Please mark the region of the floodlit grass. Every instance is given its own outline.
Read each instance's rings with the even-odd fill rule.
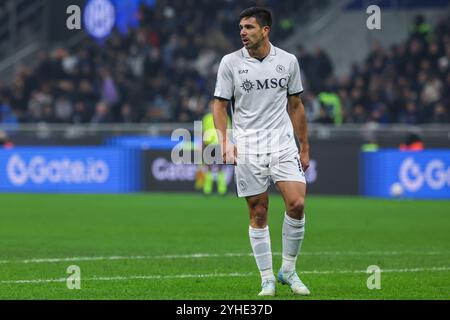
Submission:
[[[260,279],[251,251],[248,235],[248,215],[245,201],[232,196],[206,198],[200,195],[169,194],[107,195],[56,195],[0,194],[0,299],[259,299]],[[450,201],[392,201],[347,197],[318,197],[308,196],[307,201],[306,233],[297,268],[302,279],[312,292],[311,297],[294,297],[287,286],[277,285],[277,299],[448,299],[450,295]],[[270,197],[269,218],[275,273],[281,265],[281,228],[284,211],[282,199],[276,195]],[[66,285],[67,269],[71,264],[81,268],[81,290],[69,290]],[[377,265],[382,269],[380,290],[368,290],[366,268],[371,265]]]

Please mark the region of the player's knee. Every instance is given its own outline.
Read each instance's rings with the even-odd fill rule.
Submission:
[[[256,205],[252,208],[252,224],[253,224],[258,227],[263,228],[266,226],[267,222],[267,206],[266,206],[260,204]]]
[[[267,213],[267,206],[266,206],[259,204],[253,207],[254,216],[259,217],[266,217]]]
[[[299,219],[301,219],[303,215],[304,209],[304,198],[300,197],[302,198],[298,198],[292,201],[288,204],[288,210],[290,214]]]

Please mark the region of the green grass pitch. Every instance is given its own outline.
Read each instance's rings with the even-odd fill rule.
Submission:
[[[56,195],[0,194],[0,299],[227,299],[256,299],[260,286],[259,274],[251,252],[248,236],[248,215],[245,201],[232,196],[223,197],[179,194],[96,195]],[[277,284],[277,299],[450,299],[450,201],[419,201],[399,200],[391,201],[350,197],[322,197],[308,196],[306,204],[307,217],[305,238],[297,266],[300,276],[313,293],[308,297],[297,297],[292,295],[288,287]],[[281,265],[281,229],[284,207],[282,200],[278,195],[270,195],[269,218],[275,273]],[[370,264],[381,267],[381,289],[368,290],[366,281],[370,275],[365,272]],[[79,266],[81,271],[81,290],[67,289],[67,268],[72,265]]]

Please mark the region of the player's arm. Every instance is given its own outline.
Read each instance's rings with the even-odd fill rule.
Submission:
[[[215,128],[216,128],[220,144],[223,161],[228,164],[232,164],[236,165],[236,159],[237,153],[236,146],[232,143],[230,138],[227,134],[228,121],[227,110],[228,104],[228,100],[216,98],[214,102],[213,109],[213,116]]]
[[[303,169],[304,167],[305,172],[309,166],[309,145],[307,131],[307,122],[304,105],[303,104],[299,94],[297,94],[288,96],[288,111],[294,130],[294,132],[298,139],[300,143],[300,159]]]

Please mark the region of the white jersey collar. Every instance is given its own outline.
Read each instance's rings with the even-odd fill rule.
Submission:
[[[251,57],[248,51],[244,46],[241,50],[242,54],[244,57],[250,59],[254,57]],[[270,46],[270,51],[269,56],[276,56],[276,50],[275,46],[273,46],[271,42],[269,42]]]

